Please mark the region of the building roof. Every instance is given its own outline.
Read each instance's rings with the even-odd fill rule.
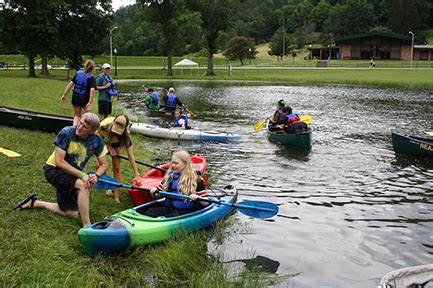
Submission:
[[[392,38],[402,40],[409,41],[413,40],[411,35],[407,35],[388,32],[374,31],[371,32],[368,32],[359,34],[345,35],[335,37],[335,42],[339,42],[351,40],[368,37],[377,36]]]

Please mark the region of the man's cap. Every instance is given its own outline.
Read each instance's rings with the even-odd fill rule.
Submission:
[[[115,118],[115,119],[112,125],[111,130],[114,133],[120,135],[122,135],[127,127],[127,118],[126,120],[125,116],[122,115]]]
[[[103,71],[104,70],[108,68],[111,68],[110,64],[106,63],[105,62],[102,66]]]
[[[286,105],[286,103],[284,99],[280,99],[277,103],[279,103],[277,104],[283,106]]]
[[[168,91],[169,92],[174,92],[176,90],[172,87],[170,87]]]

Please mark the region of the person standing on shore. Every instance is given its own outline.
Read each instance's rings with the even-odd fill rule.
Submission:
[[[87,60],[84,65],[84,70],[79,70],[70,82],[66,86],[64,93],[61,97],[61,103],[63,104],[69,91],[71,90],[72,86],[74,86],[73,91],[71,103],[72,103],[74,114],[73,126],[77,126],[80,122],[80,119],[83,114],[90,111],[93,100],[96,87],[96,81],[93,75],[93,71],[95,70],[95,63],[91,60]]]
[[[107,144],[108,150],[112,158],[112,162],[113,176],[117,181],[122,182],[121,173],[121,159],[121,151],[126,150],[130,164],[134,174],[134,179],[138,179],[140,175],[138,169],[134,154],[132,142],[129,130],[130,123],[129,119],[126,115],[122,114],[114,118],[108,117],[101,122],[100,128],[96,133],[101,136]],[[114,191],[114,200],[118,203],[120,203],[120,188],[116,188]],[[112,196],[113,194],[111,190],[106,190],[106,196]]]
[[[100,116],[100,121],[104,120],[109,115],[112,113],[112,97],[117,97],[118,93],[113,80],[109,74],[111,69],[110,64],[106,63],[102,67],[102,72],[96,80],[96,88],[99,92],[98,101],[98,113]]]

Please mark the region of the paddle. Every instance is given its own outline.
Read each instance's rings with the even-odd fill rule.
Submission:
[[[222,201],[205,198],[198,198],[197,201],[201,201],[205,202],[214,203],[220,205],[231,206],[238,209],[242,213],[248,216],[256,218],[269,218],[275,216],[278,212],[278,206],[274,204],[269,202],[259,201],[245,201],[238,203],[233,203]],[[92,187],[99,190],[108,190],[120,187],[145,191],[149,192],[149,189],[141,188],[126,184],[120,184],[117,180],[106,175],[104,175],[98,178],[98,182]],[[186,195],[180,194],[163,191],[157,191],[162,195],[168,196],[173,198],[186,199],[191,199]]]
[[[428,136],[432,136],[433,138],[433,131],[425,131],[425,132]]]
[[[184,105],[182,106],[186,111],[186,112],[190,114],[191,118],[196,116],[195,113],[194,113],[190,110]]]
[[[257,132],[261,130],[264,126],[266,122],[266,120],[270,117],[265,118],[265,119],[258,122],[254,125],[254,129],[256,133]],[[300,122],[303,122],[309,125],[312,123],[312,116],[310,115],[303,115],[305,116],[300,116]]]
[[[0,147],[0,153],[2,153],[7,156],[10,157],[17,157],[21,156],[20,154],[15,152],[11,150],[6,149],[2,147]]]
[[[161,171],[165,173],[167,170],[153,165],[149,164],[136,160],[134,161],[138,164],[139,164],[155,169]],[[129,158],[124,156],[118,155],[115,156],[117,157],[125,160],[129,160]]]

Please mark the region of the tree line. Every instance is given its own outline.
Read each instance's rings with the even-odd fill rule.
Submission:
[[[225,51],[224,55],[229,58],[246,59],[256,57],[255,45],[264,42],[271,42],[269,54],[279,57],[288,55],[293,48],[300,48],[310,44],[331,45],[335,36],[375,31],[391,32],[405,34],[411,31],[416,33],[418,41],[424,42],[425,36],[423,32],[433,27],[433,3],[428,0],[176,0],[165,0],[161,3],[141,0],[136,4],[122,8],[115,12],[111,11],[111,0],[90,1],[82,0],[13,1],[7,0],[0,7],[0,25],[5,28],[0,32],[2,41],[1,53],[14,53],[18,51],[29,56],[29,65],[33,67],[31,59],[40,54],[44,63],[49,57],[58,56],[76,65],[80,64],[81,55],[109,54],[109,35],[111,27],[118,26],[113,32],[113,44],[120,55],[152,55],[167,56],[168,75],[172,74],[172,56],[185,55],[195,55],[208,57],[207,75],[213,75],[213,55],[220,51]]]

